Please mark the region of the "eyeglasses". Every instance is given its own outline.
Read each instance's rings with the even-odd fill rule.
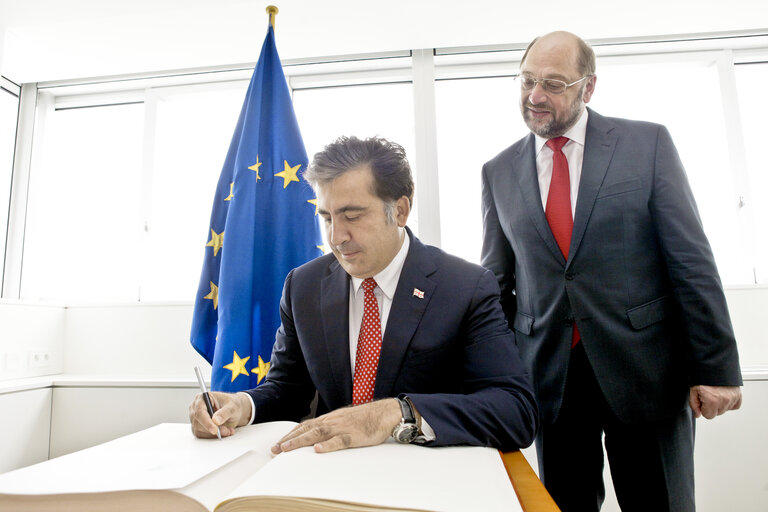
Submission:
[[[528,75],[519,74],[515,79],[519,79],[522,89],[527,91],[533,89],[536,84],[540,84],[545,91],[549,93],[558,95],[564,93],[567,88],[579,83],[588,78],[590,75],[585,76],[576,81],[569,83],[556,79],[538,79]]]

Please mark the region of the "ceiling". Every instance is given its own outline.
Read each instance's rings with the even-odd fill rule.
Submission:
[[[768,3],[764,0],[704,0],[573,1],[553,0],[545,2],[490,0],[388,0],[375,2],[367,0],[135,0],[0,0],[0,74],[17,83],[24,83],[252,63],[257,59],[267,25],[266,6],[274,2],[280,9],[276,23],[277,44],[282,60],[422,48],[522,43],[539,34],[558,29],[570,30],[589,40],[768,28]]]

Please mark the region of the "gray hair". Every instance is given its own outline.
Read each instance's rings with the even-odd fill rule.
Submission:
[[[402,146],[380,137],[373,137],[362,140],[354,136],[337,138],[321,151],[315,154],[303,176],[316,191],[318,185],[329,183],[348,171],[365,166],[370,168],[374,178],[373,188],[372,192],[384,202],[388,220],[394,221],[395,202],[403,196],[407,197],[412,207],[414,192],[414,184],[409,164]]]
[[[577,40],[577,67],[581,76],[590,76],[595,74],[596,68],[596,60],[594,52],[591,46],[578,36],[571,34]],[[519,66],[522,66],[530,50],[541,37],[537,37],[531,41],[531,42],[526,49]]]

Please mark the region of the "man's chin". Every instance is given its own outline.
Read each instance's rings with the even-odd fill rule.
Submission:
[[[526,119],[526,124],[530,131],[539,136],[543,138],[551,138],[550,133],[551,124],[548,122],[538,123],[532,120]]]
[[[361,272],[359,266],[352,263],[352,262],[341,259],[338,260],[341,266],[350,276],[355,277],[361,277]]]

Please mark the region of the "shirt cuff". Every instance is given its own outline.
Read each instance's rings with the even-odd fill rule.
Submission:
[[[421,434],[416,438],[415,442],[420,443],[424,443],[436,440],[436,436],[433,429],[422,415],[421,420]]]
[[[250,394],[243,392],[238,392],[238,394],[242,394],[248,397],[249,400],[251,404],[251,413],[248,425],[253,424],[255,417],[255,405],[253,399]]]

